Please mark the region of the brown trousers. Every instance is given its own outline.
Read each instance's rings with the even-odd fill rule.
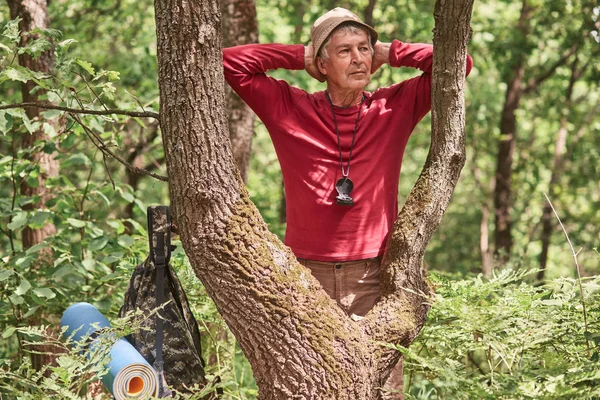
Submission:
[[[326,262],[303,259],[297,259],[300,263],[310,269],[312,274],[321,284],[326,292],[352,319],[357,320],[366,315],[368,311],[372,308],[380,290],[380,275],[381,257],[368,259],[343,262]],[[388,392],[383,393],[382,398],[386,400],[403,400],[403,363],[401,358],[392,371],[383,388]]]

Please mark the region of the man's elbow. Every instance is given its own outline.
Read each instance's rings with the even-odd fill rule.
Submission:
[[[467,54],[466,67],[466,75],[467,77],[470,73],[472,69],[473,65],[473,60],[471,56]]]

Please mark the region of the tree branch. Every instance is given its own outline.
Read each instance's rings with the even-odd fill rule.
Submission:
[[[427,313],[431,305],[429,295],[432,291],[424,275],[422,263],[425,250],[447,207],[465,161],[465,120],[464,89],[467,53],[466,46],[471,33],[470,24],[473,0],[455,1],[438,0],[435,5],[434,56],[431,88],[432,98],[432,137],[430,150],[422,172],[400,213],[388,240],[382,265],[381,298],[361,322],[364,330],[370,334],[371,340],[408,346],[419,333],[425,322]],[[385,348],[376,351],[377,369],[383,373],[400,357],[397,351]]]
[[[103,110],[95,110],[75,109],[56,105],[49,102],[28,102],[24,103],[21,103],[5,105],[0,105],[0,110],[19,108],[37,107],[38,108],[58,110],[67,112],[71,114],[103,115],[110,115],[114,114],[121,115],[125,115],[133,117],[137,117],[154,118],[159,120],[159,114],[154,112],[147,111],[143,112],[118,110],[110,109],[102,111]]]
[[[565,64],[568,58],[574,54],[577,50],[578,44],[574,44],[562,55],[560,59],[555,62],[550,68],[536,77],[531,78],[524,89],[524,93],[529,93],[534,90],[544,81],[553,75],[557,68]]]
[[[122,164],[134,173],[139,174],[150,176],[158,180],[168,182],[168,177],[162,176],[140,168],[134,166],[129,163],[119,156],[114,153],[108,148],[104,142],[95,132],[85,125],[77,115],[70,113],[68,114],[76,121],[77,121],[97,148],[105,155],[109,155],[110,156]]]

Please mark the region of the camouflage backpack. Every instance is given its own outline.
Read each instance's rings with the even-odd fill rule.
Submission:
[[[159,379],[159,397],[165,397],[171,394],[168,386],[182,392],[186,392],[185,386],[191,387],[195,384],[205,384],[204,363],[201,354],[200,335],[196,321],[190,309],[187,297],[175,273],[169,263],[171,252],[171,223],[169,206],[148,207],[148,234],[151,252],[144,262],[137,267],[131,278],[119,316],[123,317],[128,311],[141,310],[147,315],[161,305],[164,307],[154,317],[145,319],[143,328],[127,338],[145,359],[156,369]]]

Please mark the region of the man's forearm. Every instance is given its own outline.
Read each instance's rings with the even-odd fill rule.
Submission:
[[[223,49],[223,62],[226,73],[256,74],[280,68],[293,70],[304,69],[304,46],[300,45],[266,44],[251,44]]]
[[[416,43],[414,44],[394,40],[392,43],[389,54],[390,65],[394,67],[410,67],[419,69],[425,72],[431,72],[433,63],[433,46],[429,44]]]

